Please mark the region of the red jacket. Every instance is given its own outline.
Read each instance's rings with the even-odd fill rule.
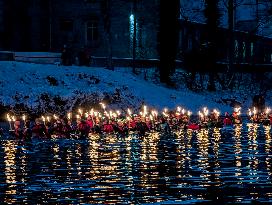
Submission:
[[[48,131],[47,130],[45,126],[41,124],[36,124],[32,129],[32,135],[35,137],[49,137]]]
[[[188,129],[197,130],[200,128],[199,125],[198,125],[194,123],[188,125]]]
[[[90,126],[85,122],[80,122],[78,126],[78,130],[83,133],[88,134],[90,131]]]
[[[230,125],[232,125],[232,122],[230,118],[226,117],[223,121],[223,122],[225,126]]]
[[[92,130],[93,126],[93,121],[91,120],[87,120],[86,122],[90,127]]]
[[[136,121],[132,120],[129,122],[129,128],[133,129],[136,128]]]
[[[113,132],[114,130],[112,124],[104,124],[103,128],[104,132],[109,133]]]

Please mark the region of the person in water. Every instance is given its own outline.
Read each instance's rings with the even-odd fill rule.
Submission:
[[[161,130],[159,131],[165,132],[163,133],[170,134],[171,133],[171,129],[166,119],[165,118],[161,118],[160,126]]]
[[[233,124],[231,118],[230,114],[227,112],[225,112],[225,116],[223,122],[224,126],[231,126]]]
[[[240,115],[236,112],[233,112],[232,115],[232,124],[241,124],[242,123],[242,119]]]
[[[37,118],[36,120],[35,118],[35,123],[32,129],[32,138],[48,138],[50,137],[47,130],[45,125],[41,119]]]
[[[22,139],[23,137],[23,132],[21,128],[21,124],[20,120],[16,120],[14,123],[14,133],[13,133],[16,139]]]

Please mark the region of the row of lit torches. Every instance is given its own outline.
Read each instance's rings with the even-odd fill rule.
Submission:
[[[91,111],[83,112],[83,109],[78,109],[78,112],[74,115],[71,112],[67,113],[67,119],[71,121],[74,116],[78,121],[79,120],[83,118],[91,117],[91,118],[94,123],[94,118],[98,118],[101,119],[105,118],[117,120],[120,119],[122,114],[125,114],[119,110],[108,110],[106,109],[106,105],[104,103],[100,103],[102,110],[103,108],[103,113],[93,109],[89,110]],[[150,119],[152,122],[156,121],[159,114],[160,113],[156,110],[149,110],[147,106],[145,104],[142,109],[143,110],[140,110],[139,114],[133,113],[132,109],[128,108],[126,111],[126,120],[129,121],[135,116],[137,116]],[[192,115],[192,112],[188,110],[188,111],[183,108],[179,107],[177,107],[175,115],[188,115],[188,116]],[[53,119],[56,120],[60,117],[55,114],[52,115],[54,116],[41,116],[41,119],[44,123],[49,122]],[[12,122],[14,122],[19,118],[13,115],[12,117],[8,112],[7,116],[7,119],[9,123],[11,131],[12,129]],[[165,117],[169,117],[169,112],[167,108],[163,108],[162,115]],[[25,114],[19,119],[22,119],[25,125],[26,118],[27,118]]]
[[[119,110],[114,110],[116,111],[106,109],[106,105],[104,103],[100,103],[102,110],[103,108],[103,113],[97,111],[92,108],[91,110],[87,112],[83,112],[83,110],[78,108],[78,112],[75,116],[77,120],[79,120],[83,118],[91,117],[91,118],[94,123],[94,118],[97,118],[102,119],[105,117],[109,118],[107,119],[112,119],[116,120],[121,118],[122,112]],[[138,116],[142,117],[147,118],[152,121],[156,121],[159,114],[157,110],[149,110],[147,106],[145,104],[142,109],[141,111],[140,109],[139,115],[133,113],[131,109],[129,107],[126,111],[126,120],[129,121],[131,120],[133,116]],[[189,117],[193,114],[190,110],[185,110],[185,109],[178,106],[176,109],[175,114],[176,116],[185,115]],[[205,120],[209,116],[210,112],[208,108],[204,107],[202,110],[198,111],[199,120]],[[59,118],[56,114],[53,114],[53,116],[41,116],[42,121],[45,123],[46,121],[49,122],[53,119],[56,120]],[[16,122],[17,118],[16,116],[11,116],[8,112],[7,117],[7,119],[9,123],[10,127],[11,131],[12,129],[12,122]],[[257,109],[255,107],[251,110],[250,108],[248,111],[248,116],[257,115],[258,113]],[[169,117],[170,116],[168,108],[164,108],[161,114],[165,117]],[[235,107],[234,110],[238,116],[241,115],[241,107]],[[221,116],[220,115],[220,111],[216,109],[215,109],[211,112],[217,117]],[[73,118],[73,114],[70,111],[67,115],[68,120],[71,120]],[[270,107],[265,109],[265,114],[267,114],[268,115],[271,111]],[[27,117],[24,113],[21,118],[25,124],[25,122]]]
[[[258,111],[254,106],[253,109],[248,109],[248,114],[250,117],[254,115],[257,115],[258,113]],[[264,114],[268,115],[269,113],[270,115],[271,110],[268,106],[265,110]]]

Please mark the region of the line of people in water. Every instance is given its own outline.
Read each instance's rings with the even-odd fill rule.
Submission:
[[[100,117],[91,115],[81,116],[75,119],[65,116],[60,116],[49,121],[41,118],[37,118],[33,121],[27,120],[22,121],[21,119],[14,120],[13,128],[11,132],[16,138],[21,139],[44,138],[50,138],[53,136],[68,138],[74,136],[81,138],[86,138],[91,133],[106,134],[115,133],[123,135],[127,135],[131,131],[138,133],[140,135],[145,135],[147,132],[154,131],[169,133],[174,130],[186,129],[197,130],[204,128],[211,128],[215,127],[220,128],[224,126],[231,126],[237,124],[242,124],[242,119],[240,115],[240,111],[235,111],[230,115],[227,111],[224,116],[220,116],[219,112],[215,110],[209,114],[199,114],[199,116],[191,116],[190,113],[184,113],[170,112],[165,115],[160,115],[152,118],[150,117],[134,114],[129,117],[125,116],[113,117]],[[264,125],[272,125],[272,114],[261,112],[263,113],[254,113],[253,115],[249,115],[248,121],[254,123],[261,123]]]
[[[231,126],[237,124],[242,124],[242,118],[238,112],[234,112],[230,114],[226,112],[223,117],[216,112],[212,112],[208,115],[195,116],[191,116],[186,113],[184,114],[172,112],[169,112],[167,116],[163,115],[155,117],[157,118],[144,117],[140,115],[134,115],[130,117],[122,116],[116,118],[88,116],[75,119],[69,119],[65,116],[61,116],[55,119],[49,121],[39,118],[35,119],[33,122],[29,120],[22,121],[20,120],[16,120],[13,125],[14,129],[11,131],[14,136],[19,139],[24,139],[41,138],[50,139],[52,136],[68,138],[73,136],[84,139],[91,133],[96,133],[100,134],[103,133],[108,134],[115,133],[123,135],[127,135],[131,131],[136,132],[140,135],[145,135],[147,132],[154,131],[169,133],[174,130],[187,129],[198,130],[202,128],[207,128],[216,127],[220,128],[224,126]],[[272,124],[272,115],[266,115],[261,113],[250,116],[249,120],[254,123],[263,123],[264,125],[268,125]]]

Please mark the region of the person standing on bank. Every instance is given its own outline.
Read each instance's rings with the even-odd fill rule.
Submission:
[[[67,66],[71,65],[71,54],[70,49],[66,46],[68,45],[64,45],[62,50],[61,57],[61,64],[65,66]]]

